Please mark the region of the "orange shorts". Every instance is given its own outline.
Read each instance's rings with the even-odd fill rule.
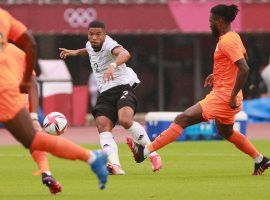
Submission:
[[[200,106],[201,105],[203,112],[203,118],[207,121],[211,119],[213,119],[217,120],[223,124],[233,124],[235,120],[235,115],[242,110],[242,106],[236,109],[232,109],[229,105],[230,104],[226,102],[217,97],[216,96],[212,91],[211,93],[206,96],[203,100],[199,101]]]
[[[19,111],[26,105],[26,99],[20,92],[18,87],[14,87],[10,88],[6,88],[0,92],[0,122],[5,122],[10,120],[14,118]]]

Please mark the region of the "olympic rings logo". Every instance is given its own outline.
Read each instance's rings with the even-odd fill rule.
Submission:
[[[85,28],[88,27],[89,23],[95,20],[97,16],[97,13],[95,9],[91,8],[83,9],[85,8],[79,8],[75,9],[71,8],[67,8],[64,12],[64,18],[70,25],[70,26],[74,28],[83,27]]]

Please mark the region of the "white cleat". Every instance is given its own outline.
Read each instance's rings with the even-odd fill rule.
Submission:
[[[116,164],[107,163],[107,169],[109,173],[109,175],[125,175],[125,173],[121,167],[122,166],[120,166]]]

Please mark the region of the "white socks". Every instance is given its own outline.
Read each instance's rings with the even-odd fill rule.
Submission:
[[[93,151],[88,152],[90,153],[90,156],[88,160],[86,161],[90,164],[91,164],[95,161],[97,156],[96,155]]]
[[[263,155],[259,154],[255,159],[254,157],[254,162],[258,164],[258,163],[262,162],[263,158]]]
[[[144,157],[146,157],[150,156],[151,158],[150,154],[155,153],[153,152],[151,153],[148,148],[149,147],[145,146],[144,151]],[[152,156],[154,156],[153,154]],[[156,152],[156,154],[157,154],[157,153]]]
[[[111,132],[103,132],[99,134],[100,138],[100,144],[101,146],[103,151],[105,151],[108,155],[108,159],[111,164],[115,164],[121,167],[118,154],[118,148],[116,143]]]
[[[143,126],[139,124],[140,123],[134,121],[132,125],[129,129],[127,129],[131,134],[132,137],[134,141],[141,145],[145,146],[151,143],[151,142]],[[150,153],[149,151],[150,155],[149,153],[150,158],[152,156],[154,156],[158,154],[155,152]]]

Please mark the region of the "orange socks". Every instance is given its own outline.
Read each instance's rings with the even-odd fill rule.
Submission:
[[[172,123],[169,127],[169,128],[164,131],[151,143],[147,146],[148,150],[151,152],[155,151],[170,143],[174,141],[180,136],[183,131],[183,128],[179,125],[175,123]]]
[[[42,151],[34,151],[30,154],[32,154],[32,157],[34,161],[35,161],[38,166],[39,170],[36,174],[42,173],[46,171],[50,171],[49,168],[48,160],[46,152]]]
[[[33,152],[36,150],[48,152],[56,156],[67,159],[74,160],[78,159],[87,162],[90,156],[89,150],[85,149],[81,147],[62,137],[54,136],[48,134],[40,133],[36,133],[35,137],[34,138],[30,147],[30,151]]]
[[[257,150],[250,142],[247,138],[247,137],[240,133],[241,132],[235,131],[233,133],[227,140],[234,144],[238,149],[247,154],[253,158],[255,158],[260,155],[260,154]]]

